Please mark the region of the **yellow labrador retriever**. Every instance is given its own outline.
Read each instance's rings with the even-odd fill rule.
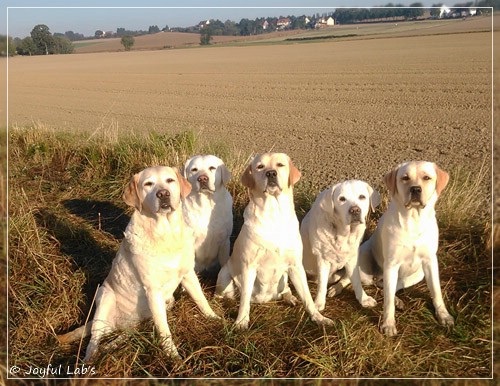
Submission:
[[[228,261],[230,253],[230,238],[233,226],[232,198],[226,187],[231,177],[231,173],[220,158],[212,155],[197,155],[186,161],[183,173],[193,187],[190,193],[184,200],[183,211],[186,223],[193,229],[195,240],[195,272],[201,272],[205,270],[212,271],[217,267],[216,271]]]
[[[244,224],[236,240],[231,257],[219,272],[215,294],[233,299],[239,289],[240,303],[238,315],[235,324],[242,329],[248,328],[249,322],[250,302],[264,303],[269,301],[283,299],[292,304],[298,302],[291,293],[288,283],[289,276],[311,319],[319,324],[333,324],[331,320],[322,316],[315,306],[309,291],[306,275],[302,263],[302,244],[299,231],[299,224],[295,212],[293,196],[293,187],[302,174],[292,163],[289,157],[282,153],[267,153],[256,156],[246,169],[241,179],[242,184],[248,188],[250,200],[244,212]]]
[[[328,296],[333,296],[339,292],[352,281],[355,293],[360,303],[367,307],[376,306],[376,301],[365,294],[362,288],[358,270],[354,270],[357,265],[359,247],[366,228],[366,219],[369,209],[373,209],[380,204],[380,194],[365,182],[357,180],[349,180],[337,184],[321,192],[304,218],[300,228],[304,248],[303,257],[304,267],[307,273],[317,278],[318,288],[315,303],[319,311],[324,311],[328,285],[337,281],[342,277],[336,273],[344,268],[345,273],[339,282],[328,290]]]
[[[85,361],[89,361],[97,351],[101,336],[116,329],[128,327],[151,316],[162,338],[162,346],[171,357],[178,357],[178,353],[172,339],[166,315],[166,301],[172,299],[174,292],[180,283],[192,297],[204,315],[208,317],[218,318],[209,305],[203,293],[194,269],[194,253],[192,232],[184,223],[181,206],[181,197],[187,196],[191,189],[189,182],[174,169],[169,167],[150,167],[133,176],[123,195],[124,201],[135,209],[124,235],[124,239],[121,244],[108,275],[96,296],[96,311],[92,322],[58,338],[61,343],[77,340],[91,332],[91,338],[86,351]]]
[[[444,304],[441,291],[437,258],[438,240],[438,228],[435,212],[436,201],[448,182],[449,175],[432,162],[414,161],[402,164],[384,176],[384,181],[388,188],[391,198],[388,208],[379,221],[376,230],[369,240],[360,246],[360,262],[362,282],[369,282],[371,278],[368,268],[373,260],[383,273],[384,313],[381,328],[382,332],[389,336],[396,335],[395,308],[401,301],[394,296],[398,290],[411,286],[419,282],[425,277],[433,302],[438,321],[444,326],[453,326],[454,321]]]

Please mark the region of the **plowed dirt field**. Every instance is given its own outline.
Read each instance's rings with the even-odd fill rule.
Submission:
[[[468,21],[458,21],[434,35],[404,37],[383,35],[351,40],[338,39],[305,44],[282,44],[239,47],[217,47],[168,50],[62,55],[58,56],[16,57],[9,59],[9,125],[27,126],[38,122],[61,130],[139,132],[157,131],[171,133],[194,129],[199,139],[225,143],[236,151],[255,152],[273,150],[287,152],[302,169],[304,178],[320,188],[345,178],[360,178],[378,185],[386,172],[403,160],[422,159],[438,162],[445,170],[461,165],[473,170],[491,161],[492,95],[492,33],[465,28]],[[491,18],[484,17],[484,26],[491,25]]]

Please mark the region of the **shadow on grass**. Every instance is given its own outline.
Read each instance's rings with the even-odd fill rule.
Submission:
[[[73,214],[84,220],[95,229],[103,231],[112,235],[115,239],[120,240],[123,238],[123,233],[131,217],[124,213],[123,209],[109,202],[103,201],[98,201],[83,199],[63,200],[63,206]]]
[[[93,233],[91,228],[84,223],[76,223],[69,218],[63,216],[59,213],[49,208],[41,208],[35,216],[37,222],[39,226],[45,228],[49,233],[58,243],[60,252],[65,255],[70,257],[74,266],[75,270],[80,269],[84,272],[86,279],[84,287],[82,289],[86,296],[87,300],[82,306],[82,310],[86,315],[89,310],[98,284],[102,283],[110,269],[112,261],[116,253],[116,248],[109,242],[105,243],[97,239]]]

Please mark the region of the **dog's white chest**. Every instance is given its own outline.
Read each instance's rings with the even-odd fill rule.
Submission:
[[[312,241],[313,245],[312,246],[314,253],[329,261],[337,266],[337,269],[341,269],[350,258],[357,253],[358,248],[365,229],[365,227],[359,226],[351,230],[349,226],[340,233],[332,224],[331,228],[318,229],[316,236]]]

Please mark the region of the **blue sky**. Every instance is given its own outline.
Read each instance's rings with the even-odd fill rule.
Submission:
[[[142,0],[144,1],[132,0],[113,1],[107,0],[90,0],[85,1],[79,0],[68,1],[56,0],[2,0],[0,12],[0,34],[7,34],[7,25],[9,35],[15,37],[27,37],[36,24],[46,24],[52,33],[70,31],[91,35],[97,30],[114,31],[120,26],[131,30],[147,30],[150,25],[158,25],[161,29],[167,25],[171,27],[193,25],[202,20],[212,18],[224,21],[228,19],[238,21],[244,17],[252,19],[259,17],[309,14],[333,11],[337,7],[345,6],[350,7],[356,6],[367,7],[387,4],[391,0],[320,0],[308,1],[304,0],[244,1],[239,0],[235,1],[221,0],[209,2],[197,0],[178,1]],[[133,8],[126,9],[101,7],[195,7],[193,8],[161,8]],[[425,6],[430,6],[438,1],[419,0]],[[391,1],[408,5],[418,0],[402,1]],[[218,8],[196,8],[199,7],[229,7],[224,9]],[[66,8],[35,8],[33,7],[68,7]],[[91,7],[86,9],[74,7]]]

